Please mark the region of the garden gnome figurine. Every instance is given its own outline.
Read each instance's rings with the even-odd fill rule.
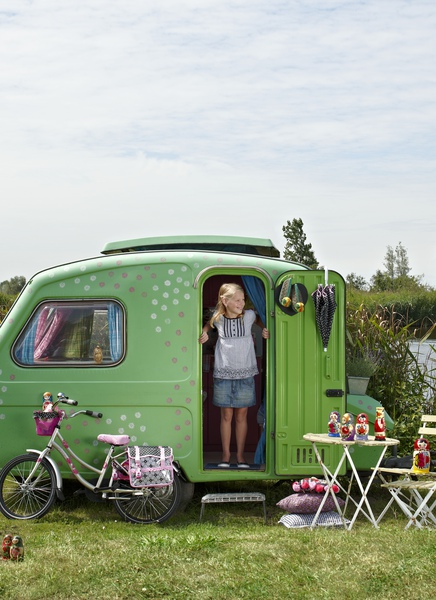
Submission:
[[[340,415],[338,411],[332,411],[329,416],[328,429],[328,435],[331,437],[340,437]]]
[[[375,441],[385,441],[386,437],[386,430],[384,414],[384,409],[381,405],[376,408],[376,416],[374,426]]]
[[[422,474],[429,473],[430,469],[430,445],[427,439],[423,438],[420,438],[414,442],[413,463],[412,468],[413,472]]]
[[[10,556],[11,560],[20,561],[24,560],[24,547],[21,536],[15,535],[12,539],[12,544],[10,548]]]
[[[341,426],[341,435],[342,441],[353,441],[355,436],[354,419],[353,415],[350,413],[345,413],[342,417]]]
[[[368,441],[369,426],[369,422],[368,417],[366,413],[360,413],[357,417],[356,421],[355,440],[358,441]]]
[[[12,544],[12,535],[10,534],[6,534],[3,539],[2,546],[2,560],[9,560],[10,558],[10,548]]]

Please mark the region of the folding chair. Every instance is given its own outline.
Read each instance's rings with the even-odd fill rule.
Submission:
[[[413,525],[418,528],[429,527],[436,527],[436,518],[433,514],[436,504],[436,496],[432,498],[436,491],[436,472],[425,474],[416,473],[412,468],[408,469],[379,467],[376,472],[382,482],[381,487],[388,489],[391,495],[389,502],[377,520],[377,525],[395,501],[408,519],[405,529]],[[422,415],[421,420],[422,425],[417,432],[421,438],[430,438],[434,436],[434,444],[436,440],[436,415]],[[387,478],[397,475],[403,478],[391,481]],[[430,423],[433,427],[427,427]]]

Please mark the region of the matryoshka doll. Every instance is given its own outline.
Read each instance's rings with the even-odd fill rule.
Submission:
[[[424,438],[420,438],[414,442],[413,463],[412,468],[413,472],[422,474],[430,472],[430,444],[428,440]]]
[[[386,441],[386,430],[384,414],[384,409],[381,405],[376,408],[376,416],[374,424],[374,433],[376,441]]]
[[[356,422],[355,439],[359,441],[367,441],[369,432],[369,422],[368,417],[366,413],[360,413],[357,417]]]
[[[6,534],[3,539],[2,546],[2,560],[9,560],[10,558],[10,548],[12,544],[12,535],[10,534]]]
[[[341,439],[344,441],[354,441],[355,436],[354,419],[353,415],[350,413],[345,413],[342,417],[341,426]]]
[[[338,411],[332,411],[329,416],[328,429],[328,435],[331,437],[340,437],[340,415]]]
[[[12,540],[12,544],[10,550],[10,554],[11,560],[20,561],[24,561],[24,545],[22,539],[19,535],[14,535]]]
[[[43,395],[43,403],[42,408],[43,412],[52,412],[53,408],[53,403],[52,394],[49,392],[45,392]]]

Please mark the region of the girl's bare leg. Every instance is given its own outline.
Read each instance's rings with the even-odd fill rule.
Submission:
[[[235,408],[235,428],[237,451],[237,463],[245,463],[244,452],[247,433],[248,426],[247,423],[247,418],[248,408]]]
[[[233,414],[233,408],[221,408],[221,419],[220,428],[222,447],[222,459],[225,463],[230,461],[230,452],[231,430]]]

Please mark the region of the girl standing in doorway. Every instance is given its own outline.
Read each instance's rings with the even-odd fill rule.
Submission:
[[[253,310],[245,310],[245,294],[243,288],[236,284],[226,283],[221,286],[215,311],[211,319],[203,328],[199,341],[203,345],[208,339],[208,332],[212,328],[216,328],[218,336],[215,352],[214,381],[214,393],[213,404],[219,407],[221,412],[220,428],[222,448],[222,462],[218,464],[218,468],[230,468],[230,447],[232,420],[235,416],[235,429],[237,452],[237,468],[246,469],[250,466],[245,462],[244,451],[247,432],[247,418],[248,408],[256,404],[254,377],[258,372],[257,364],[252,334],[252,325],[256,322],[262,329],[262,338],[269,339],[269,332]]]

